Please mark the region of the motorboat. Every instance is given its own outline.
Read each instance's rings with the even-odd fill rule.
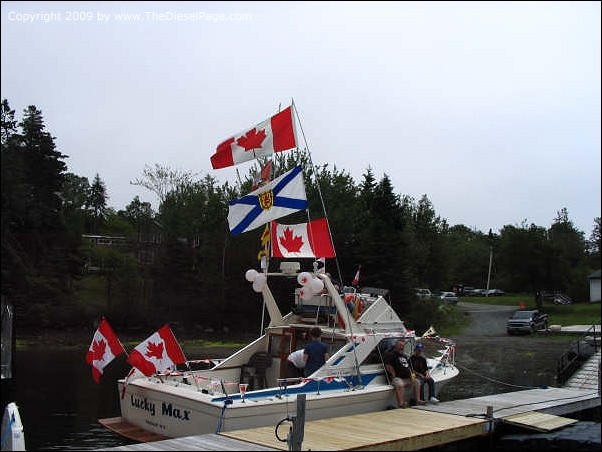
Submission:
[[[338,288],[327,274],[320,271],[314,263],[312,271],[300,271],[299,263],[283,262],[279,272],[261,272],[251,269],[244,276],[262,296],[270,321],[259,337],[226,358],[214,361],[194,362],[147,377],[134,367],[128,377],[118,380],[118,387],[122,420],[143,430],[167,437],[179,437],[276,425],[295,413],[297,397],[303,393],[305,400],[305,421],[378,411],[397,406],[393,388],[384,369],[383,356],[397,338],[406,338],[406,354],[411,354],[416,342],[426,344],[428,366],[438,389],[459,374],[455,362],[455,344],[431,333],[420,336],[406,327],[391,305],[387,290],[376,288]],[[310,375],[291,378],[287,373],[286,358],[292,352],[305,346],[309,339],[308,331],[315,327],[321,328],[321,341],[328,346],[329,358],[323,366]],[[270,282],[284,277],[297,287],[291,293],[293,309],[286,314],[282,314],[270,288]]]

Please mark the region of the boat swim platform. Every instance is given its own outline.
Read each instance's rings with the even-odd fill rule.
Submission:
[[[568,388],[542,388],[525,390],[419,406],[408,409],[396,409],[356,415],[310,421],[305,422],[302,450],[418,450],[456,442],[485,435],[500,421],[538,431],[550,431],[572,424],[574,420],[558,416],[600,406],[600,396],[597,391]],[[103,449],[110,450],[288,450],[288,443],[279,441],[275,435],[275,426],[168,439]],[[119,418],[110,418],[130,429],[130,433],[136,429]],[[280,426],[279,435],[285,438],[290,424]],[[488,407],[491,407],[491,419],[487,418]]]

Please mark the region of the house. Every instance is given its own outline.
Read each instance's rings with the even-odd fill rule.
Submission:
[[[601,296],[601,270],[598,270],[588,275],[590,296],[589,302],[600,302],[602,297]]]

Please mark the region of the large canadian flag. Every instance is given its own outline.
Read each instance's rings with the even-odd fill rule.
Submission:
[[[210,158],[213,169],[224,168],[261,157],[266,157],[274,153],[296,148],[296,141],[292,113],[292,105],[284,110],[251,128],[243,131],[229,138],[218,145],[216,151]]]
[[[272,257],[286,258],[295,257],[305,257],[334,258],[336,255],[330,235],[327,222],[325,218],[320,218],[307,223],[287,225],[272,221],[271,233],[272,251]]]
[[[129,356],[127,362],[138,369],[147,376],[149,376],[169,368],[175,368],[175,365],[185,363],[186,359],[179,344],[176,339],[170,327],[166,324],[156,332],[140,344],[136,346]]]
[[[107,321],[102,319],[94,335],[92,342],[86,355],[86,361],[92,368],[92,374],[93,378],[98,385],[100,378],[103,373],[104,368],[116,357],[125,352],[123,347]]]

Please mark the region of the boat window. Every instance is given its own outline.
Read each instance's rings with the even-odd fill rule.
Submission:
[[[365,365],[372,364],[381,364],[382,362],[382,358],[378,348],[374,348],[370,353],[363,362],[362,364],[367,364]]]
[[[269,343],[269,352],[272,357],[279,357],[283,355],[287,355],[291,352],[290,347],[290,342],[291,338],[290,334],[270,334]]]

